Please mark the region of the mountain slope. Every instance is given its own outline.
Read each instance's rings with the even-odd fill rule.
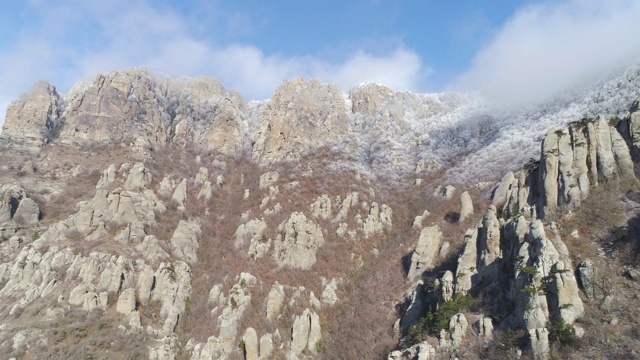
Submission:
[[[636,323],[623,317],[618,303],[598,309],[609,294],[634,305],[635,270],[628,269],[629,282],[616,273],[603,291],[599,271],[635,264],[615,249],[633,237],[637,187],[634,168],[638,152],[638,108],[631,102],[640,95],[638,67],[566,99],[516,113],[499,113],[474,95],[396,93],[379,84],[363,84],[344,94],[332,85],[299,79],[283,83],[271,100],[248,102],[213,79],[168,79],[141,68],[101,75],[91,83],[80,82],[69,94],[59,94],[50,84],[40,83],[10,106],[1,137],[0,272],[0,347],[16,358],[249,358],[442,358],[456,355],[466,358],[500,357],[519,350],[538,359],[567,354],[559,330],[579,329],[584,339],[592,339],[603,322],[582,320],[593,314],[616,317],[620,327],[610,331],[623,337]],[[640,349],[633,341],[615,348],[593,340],[594,348],[572,348],[586,357],[627,356]],[[501,341],[513,330],[511,343],[502,350]],[[613,243],[608,232],[620,234]]]

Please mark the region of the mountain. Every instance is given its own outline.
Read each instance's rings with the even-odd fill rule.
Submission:
[[[10,358],[268,359],[343,358],[435,359],[444,358],[633,358],[640,350],[636,334],[640,273],[636,268],[639,186],[636,176],[640,150],[640,66],[635,66],[597,84],[549,102],[514,111],[497,109],[478,95],[457,93],[429,94],[397,92],[377,83],[360,84],[345,94],[334,85],[299,78],[283,82],[269,101],[248,101],[213,78],[168,78],[143,68],[98,75],[93,81],[82,80],[65,95],[52,85],[41,81],[9,106],[0,141],[0,318],[0,350]]]

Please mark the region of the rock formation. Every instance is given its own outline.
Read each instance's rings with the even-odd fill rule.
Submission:
[[[7,109],[6,120],[3,125],[0,139],[0,143],[5,142],[28,150],[37,152],[58,130],[61,125],[61,114],[64,106],[64,102],[56,91],[55,87],[43,81],[36,84],[18,100],[11,103]]]
[[[298,159],[307,152],[327,144],[331,141],[338,141],[349,132],[349,122],[347,116],[347,109],[341,92],[335,85],[324,85],[315,79],[307,82],[299,77],[290,83],[286,81],[279,87],[271,100],[265,107],[260,119],[259,128],[254,141],[253,157],[262,164],[266,165],[285,159]]]

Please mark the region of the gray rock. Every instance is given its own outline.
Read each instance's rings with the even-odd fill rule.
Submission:
[[[322,84],[316,79],[306,82],[300,77],[290,82],[285,81],[276,91],[273,97],[266,105],[259,122],[252,157],[262,165],[268,165],[277,161],[298,159],[307,152],[320,147],[331,141],[340,141],[350,130],[349,120],[347,116],[347,110],[341,89],[333,85]]]
[[[466,295],[471,289],[473,285],[473,278],[477,273],[477,248],[478,228],[475,227],[466,231],[465,238],[465,246],[462,254],[458,258],[458,262],[456,271],[455,290],[455,295]]]
[[[595,271],[592,261],[586,260],[579,265],[578,270],[578,276],[579,282],[588,300],[594,300],[598,298],[602,295],[599,287],[596,282]]]
[[[2,129],[2,138],[7,140],[9,144],[19,149],[24,149],[37,153],[40,147],[47,143],[53,131],[59,127],[61,122],[60,119],[63,105],[63,101],[56,91],[55,87],[44,81],[36,83],[27,93],[22,95],[18,101],[14,101],[8,106],[5,120]]]
[[[136,301],[135,293],[135,289],[131,288],[128,288],[121,293],[118,299],[116,307],[116,311],[125,315],[129,315],[135,309]]]
[[[197,262],[197,253],[199,237],[201,232],[200,225],[195,221],[189,221],[181,220],[178,225],[171,239],[172,255],[188,263],[193,263]]]
[[[242,338],[244,342],[244,352],[245,360],[258,360],[259,356],[259,347],[257,334],[255,329],[251,327],[246,329],[245,333]]]
[[[270,359],[272,357],[274,350],[274,346],[273,339],[271,334],[265,334],[260,338],[259,345],[259,359],[262,360]]]
[[[316,223],[309,219],[302,213],[294,211],[288,219],[279,225],[278,230],[279,235],[274,242],[274,258],[279,266],[284,266],[301,269],[308,269],[316,263],[316,252],[318,248],[324,244],[324,238],[321,229]]]
[[[461,206],[460,210],[459,221],[461,222],[465,221],[468,217],[472,215],[474,210],[472,200],[467,190],[461,194]]]
[[[467,330],[469,325],[464,314],[458,313],[452,317],[449,323],[449,328],[451,332],[451,342],[454,347],[457,347],[461,345],[466,335]]]
[[[267,319],[272,320],[276,319],[280,312],[284,303],[284,299],[285,295],[284,291],[284,287],[276,282],[272,287],[267,297],[266,314]]]
[[[186,184],[186,179],[183,179],[177,186],[172,196],[172,199],[182,206],[184,206],[187,197],[186,190],[187,189]]]
[[[410,267],[406,277],[412,281],[420,277],[423,272],[431,269],[434,264],[434,261],[437,259],[442,242],[442,234],[438,226],[434,224],[434,226],[424,228],[421,232],[416,247],[412,253]]]
[[[152,176],[150,172],[145,168],[143,163],[139,162],[134,165],[129,172],[127,179],[123,187],[128,190],[134,190],[143,189],[147,187],[152,181]]]

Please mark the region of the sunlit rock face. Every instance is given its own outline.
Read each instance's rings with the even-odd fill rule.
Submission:
[[[36,84],[27,92],[21,96],[19,100],[12,102],[8,107],[5,121],[2,130],[1,141],[18,145],[26,148],[36,150],[48,141],[55,129],[59,126],[61,111],[64,103],[54,87],[45,81]]]
[[[253,156],[261,164],[270,164],[278,161],[297,159],[311,150],[319,148],[329,143],[338,141],[348,133],[350,128],[347,114],[347,110],[342,92],[334,85],[321,84],[318,80],[304,81],[301,77],[289,82],[284,82],[277,90],[274,96],[266,106],[260,118],[254,141]]]

